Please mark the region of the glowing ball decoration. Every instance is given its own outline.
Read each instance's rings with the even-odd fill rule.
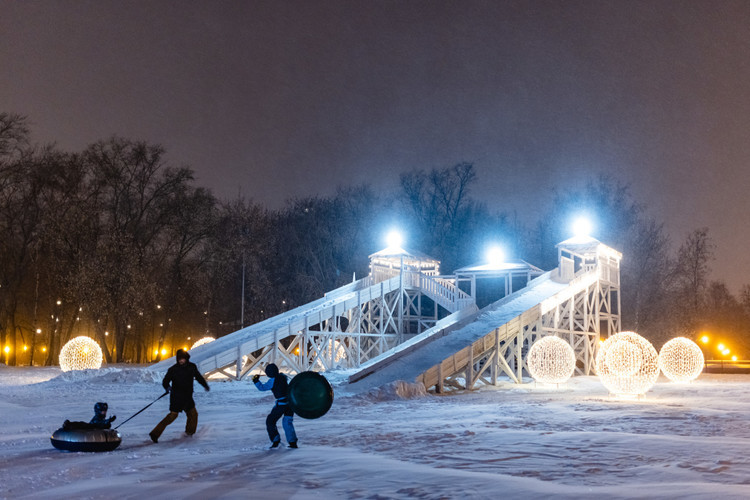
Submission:
[[[655,349],[648,340],[634,332],[622,332],[614,335],[603,342],[600,347],[596,363],[598,375],[603,384],[612,394],[638,396],[643,394],[651,388],[657,380],[659,373],[658,355]]]
[[[326,370],[326,363],[320,358],[323,357],[327,361],[332,360],[333,362],[331,369],[338,367],[341,363],[345,361],[347,357],[346,349],[343,344],[336,340],[327,340],[319,351],[320,355],[315,364],[316,368],[322,370]]]
[[[635,374],[640,370],[643,360],[639,348],[635,345],[629,342],[616,342],[608,349],[605,355],[605,362],[610,368],[613,374],[624,377],[630,376]]]
[[[703,354],[699,346],[691,340],[684,337],[677,337],[664,344],[659,353],[659,367],[666,377],[675,382],[686,382],[691,381],[697,378],[703,370],[704,360]]]
[[[102,352],[100,347],[96,341],[86,336],[80,336],[72,339],[65,344],[62,348],[59,355],[60,368],[65,372],[75,370],[98,369],[101,367],[103,358]]]
[[[216,339],[212,337],[208,336],[200,339],[195,342],[190,348],[190,350],[191,350],[202,345],[215,341]]]
[[[527,358],[527,365],[532,378],[538,382],[553,384],[558,384],[566,382],[572,375],[575,369],[576,362],[574,350],[567,341],[555,336],[546,336],[536,341],[529,350]]]

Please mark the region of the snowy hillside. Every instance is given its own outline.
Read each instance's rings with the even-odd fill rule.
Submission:
[[[610,398],[596,377],[578,377],[562,388],[510,384],[452,396],[431,396],[390,386],[355,395],[338,384],[333,409],[320,420],[295,419],[301,449],[269,450],[263,421],[272,404],[271,395],[259,392],[248,382],[214,382],[208,394],[195,384],[200,426],[192,438],[182,437],[184,414],[168,428],[157,445],[148,441],[147,432],[168,412],[166,397],[120,428],[124,441],[116,451],[94,454],[61,452],[51,447],[48,436],[66,419],[89,420],[95,401],[107,401],[117,425],[161,394],[160,383],[144,371],[128,367],[107,368],[98,372],[61,373],[55,368],[0,368],[0,498],[317,498],[321,499],[392,498],[587,498],[750,498],[750,375],[703,375],[691,385],[677,385],[661,380],[643,401],[622,401]],[[345,379],[345,373],[330,376],[333,382]]]

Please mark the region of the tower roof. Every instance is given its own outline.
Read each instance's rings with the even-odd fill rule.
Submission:
[[[620,261],[622,257],[622,253],[602,243],[598,240],[590,236],[575,236],[557,244],[556,247],[560,249],[565,249],[580,255],[605,254],[614,257]]]
[[[407,250],[400,247],[389,247],[369,255],[369,260],[378,259],[386,259],[399,258],[403,257],[405,260],[409,260],[439,264],[440,261],[420,252],[416,251]]]
[[[500,264],[489,264],[487,263],[463,267],[455,271],[455,274],[493,275],[514,272],[529,272],[533,274],[543,274],[543,270],[521,259],[511,259]]]

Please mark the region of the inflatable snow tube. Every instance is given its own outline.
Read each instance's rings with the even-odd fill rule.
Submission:
[[[119,432],[113,429],[70,429],[60,428],[53,433],[50,439],[53,446],[60,450],[80,452],[98,452],[111,451],[117,448],[121,442],[121,436]]]
[[[291,407],[296,414],[303,418],[310,419],[315,419],[321,417],[329,410],[332,405],[333,399],[333,391],[327,379],[318,373],[311,371],[298,373],[289,383],[289,394]]]

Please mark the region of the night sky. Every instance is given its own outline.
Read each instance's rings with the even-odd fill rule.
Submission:
[[[0,0],[0,110],[28,115],[36,142],[56,141],[62,149],[74,151],[113,135],[163,144],[172,162],[193,167],[200,182],[223,199],[240,194],[277,209],[290,197],[333,194],[337,185],[371,184],[377,188],[395,188],[400,172],[474,162],[479,178],[472,195],[497,210],[515,211],[528,223],[549,207],[552,190],[583,186],[587,180],[606,173],[631,186],[632,192],[680,243],[691,230],[707,225],[718,246],[713,273],[734,291],[750,281],[750,231],[746,228],[750,201],[750,1],[371,1],[16,1]]]

